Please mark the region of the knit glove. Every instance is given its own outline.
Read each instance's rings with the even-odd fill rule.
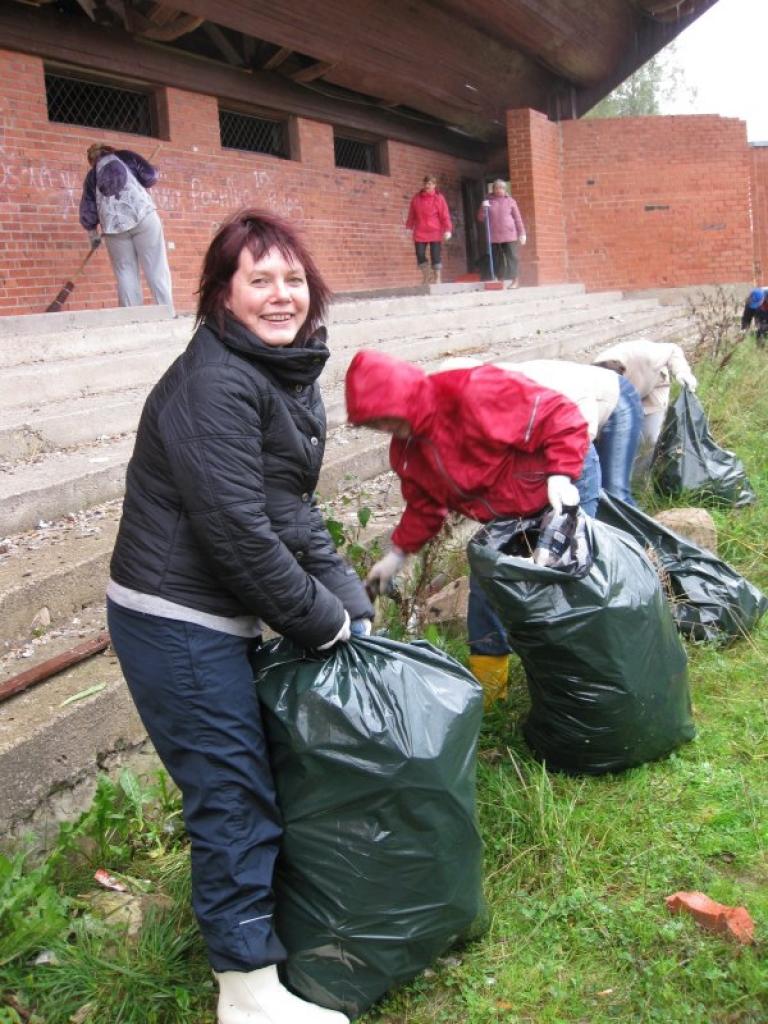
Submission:
[[[443,236],[443,240],[447,242],[447,241],[451,239],[453,233],[449,232],[445,232]]]
[[[318,652],[328,650],[336,644],[340,642],[345,642],[349,641],[351,634],[351,625],[349,613],[345,609],[344,616],[344,621],[342,627],[334,637],[329,641],[317,647]]]
[[[697,386],[697,380],[692,373],[682,372],[677,375],[677,380],[681,386],[687,388],[693,393],[695,393]]]
[[[580,497],[578,491],[569,478],[563,475],[553,475],[548,477],[547,484],[548,501],[556,515],[560,515],[564,507],[577,507],[580,503]]]
[[[397,547],[393,547],[390,551],[372,567],[366,578],[366,588],[371,595],[376,596],[387,592],[393,579],[402,568],[407,558],[406,554]]]

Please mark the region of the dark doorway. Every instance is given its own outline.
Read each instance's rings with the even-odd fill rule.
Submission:
[[[482,280],[492,280],[485,223],[477,220],[477,213],[483,200],[487,197],[490,184],[498,176],[490,176],[483,178],[462,178],[462,196],[464,209],[465,237],[468,272],[479,274]]]

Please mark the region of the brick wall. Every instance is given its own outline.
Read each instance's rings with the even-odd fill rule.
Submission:
[[[529,109],[508,111],[507,124],[510,182],[512,193],[518,203],[526,227],[527,243],[520,251],[521,263],[520,274],[521,284],[529,285],[568,281],[567,267],[568,261],[563,205],[563,190],[560,128],[543,114]]]
[[[507,117],[510,176],[528,231],[529,245],[521,252],[522,283],[582,282],[590,289],[651,287],[752,280],[754,261],[768,277],[768,148],[748,147],[742,121],[711,116],[592,120],[554,124],[537,111],[514,110]],[[333,289],[347,291],[415,284],[418,280],[412,246],[403,229],[408,203],[425,173],[437,173],[454,217],[454,239],[444,248],[445,278],[466,272],[461,179],[482,177],[483,166],[411,145],[388,142],[388,176],[341,170],[334,167],[332,127],[308,119],[296,119],[297,160],[220,149],[216,99],[171,88],[165,90],[170,140],[160,142],[154,157],[162,176],[154,191],[164,225],[178,309],[192,309],[202,253],[221,219],[243,204],[262,206],[293,219],[304,229],[310,246]],[[86,238],[77,217],[87,146],[96,139],[152,157],[158,140],[47,122],[42,60],[0,50],[0,263],[0,313],[41,312],[86,254]],[[115,287],[105,250],[99,249],[78,281],[68,308],[114,306]]]
[[[508,143],[512,186],[529,229],[529,245],[523,253],[523,279],[529,283],[561,281],[583,282],[588,289],[632,289],[751,280],[753,275],[752,232],[750,220],[750,170],[762,228],[757,237],[768,247],[763,228],[768,225],[768,157],[748,148],[744,122],[712,115],[582,120],[552,124],[541,114],[529,111],[508,112]]]
[[[750,146],[751,179],[754,247],[754,282],[763,285],[768,278],[768,145]]]
[[[304,230],[311,249],[333,289],[356,290],[418,283],[412,243],[403,228],[409,201],[426,173],[437,173],[454,219],[454,239],[443,248],[446,278],[466,272],[460,179],[483,175],[479,165],[407,144],[388,142],[389,176],[336,169],[331,126],[297,118],[299,160],[284,160],[262,155],[220,149],[217,103],[212,97],[166,89],[170,140],[160,142],[155,158],[162,176],[153,190],[164,226],[178,309],[192,309],[202,254],[221,219],[242,205],[262,206],[295,220]],[[4,84],[0,105],[0,314],[42,312],[87,252],[86,236],[78,221],[78,204],[87,167],[85,149],[96,140],[151,156],[159,140],[48,122],[41,59],[0,50],[0,79]],[[112,306],[116,303],[114,279],[103,247],[92,257],[67,306],[72,309]]]
[[[563,193],[571,281],[583,281],[591,288],[641,288],[749,280],[752,275],[752,246],[749,205],[750,165],[745,123],[739,120],[710,115],[587,120],[562,123]]]

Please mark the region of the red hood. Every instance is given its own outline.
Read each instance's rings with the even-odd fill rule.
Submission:
[[[355,355],[349,366],[346,377],[346,400],[349,422],[355,425],[362,425],[374,419],[397,417],[408,421],[414,433],[421,433],[434,412],[434,395],[430,378],[419,368],[412,364],[372,350],[362,350]]]

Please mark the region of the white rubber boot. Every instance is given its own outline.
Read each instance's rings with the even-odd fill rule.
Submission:
[[[231,971],[215,973],[219,984],[218,1017],[219,1024],[349,1024],[348,1018],[342,1014],[307,1002],[293,995],[280,983],[276,967],[274,965],[249,972],[239,972]]]

